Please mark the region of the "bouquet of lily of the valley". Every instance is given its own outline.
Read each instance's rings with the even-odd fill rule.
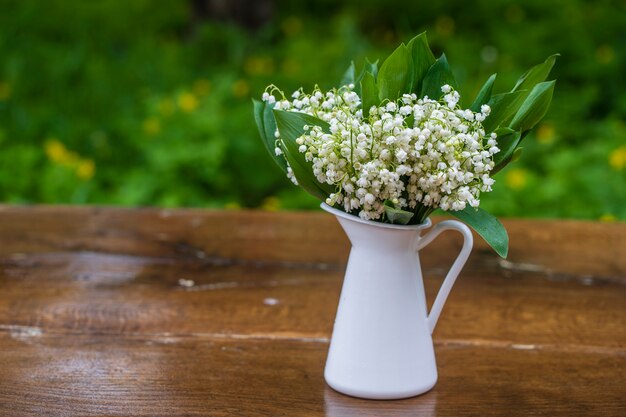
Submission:
[[[471,103],[463,103],[445,55],[435,58],[427,42],[426,34],[422,33],[406,44],[402,44],[381,64],[367,62],[357,73],[354,63],[348,68],[339,87],[325,92],[316,87],[312,92],[296,91],[288,97],[275,86],[268,86],[261,101],[254,100],[255,118],[263,141],[275,161],[293,182],[329,205],[366,220],[400,224],[420,224],[437,208],[460,219],[476,230],[501,256],[507,257],[508,239],[505,229],[497,219],[479,207],[481,194],[491,191],[494,182],[493,175],[520,156],[522,140],[547,112],[552,98],[555,81],[546,81],[556,59],[556,55],[524,72],[510,92],[493,94],[494,74],[487,80]]]

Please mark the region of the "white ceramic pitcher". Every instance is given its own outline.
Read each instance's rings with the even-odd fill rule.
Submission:
[[[437,382],[437,369],[431,336],[446,299],[472,248],[473,238],[470,229],[461,222],[452,220],[442,221],[422,237],[422,232],[431,226],[430,219],[420,225],[408,226],[387,224],[366,221],[322,203],[321,208],[336,216],[352,243],[325,369],[325,380],[335,390],[351,396],[373,399],[397,399],[415,396],[430,390]],[[427,308],[418,251],[427,245],[445,230],[457,230],[463,235],[464,241],[461,251],[444,280],[430,312]]]

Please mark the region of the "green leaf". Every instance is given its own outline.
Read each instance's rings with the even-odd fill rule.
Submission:
[[[544,81],[548,76],[555,63],[556,59],[561,54],[554,54],[546,59],[544,62],[533,67],[528,70],[519,78],[512,91],[526,90],[529,91],[537,84]]]
[[[362,79],[360,84],[361,88],[362,106],[363,116],[368,118],[370,109],[373,106],[377,106],[380,104],[379,93],[374,77],[371,73],[367,72]]]
[[[512,91],[525,91],[522,95],[525,100],[536,85],[544,81],[548,76],[555,63],[557,57],[561,55],[555,54],[546,59],[544,62],[533,67],[526,71],[518,80]],[[510,117],[506,119],[506,124],[510,123],[513,116],[512,114]]]
[[[340,86],[345,86],[351,84],[355,84],[356,71],[354,61],[352,61],[350,65],[343,75],[342,80],[341,78]]]
[[[498,220],[498,219],[486,211],[480,208],[468,207],[460,211],[451,211],[445,212],[458,218],[476,231],[495,251],[501,258],[506,258],[508,254],[508,247],[509,239],[505,228]]]
[[[299,157],[299,153],[293,154],[290,150],[286,149],[285,154],[294,175],[298,181],[298,185],[304,189],[308,193],[322,201],[326,200],[332,191],[329,191],[318,182],[312,174],[310,166],[302,164],[301,160]]]
[[[296,150],[299,146],[295,143],[296,139],[303,135],[305,125],[312,126],[320,126],[324,132],[329,132],[329,124],[326,122],[316,117],[304,113],[279,110],[274,110],[273,113],[276,120],[276,123],[282,139],[293,143]]]
[[[386,100],[395,101],[401,95],[409,92],[412,73],[412,62],[411,55],[406,45],[402,44],[383,62],[377,77],[377,83],[379,90],[379,95],[380,101]]]
[[[499,128],[495,130],[495,132],[498,136],[502,136],[510,134],[515,132],[516,131],[508,127],[499,127]]]
[[[510,162],[514,162],[520,159],[523,149],[522,147],[518,147],[513,153],[513,154],[511,157],[511,158]]]
[[[531,129],[544,117],[548,110],[552,99],[555,83],[555,81],[543,82],[536,85],[525,100],[509,125],[510,128],[515,130],[526,131]]]
[[[312,163],[307,161],[304,154],[298,151],[299,146],[296,141],[304,132],[304,126],[320,126],[324,131],[328,131],[330,125],[322,120],[307,114],[287,111],[274,110],[273,112],[283,145],[286,157],[300,186],[314,196],[324,201],[335,190],[333,185],[318,182],[312,171]]]
[[[253,99],[254,113],[255,120],[263,143],[272,158],[281,169],[286,173],[287,171],[287,163],[284,157],[275,154],[276,140],[274,134],[276,130],[276,123],[272,111],[273,105]]]
[[[482,105],[487,103],[490,99],[492,95],[493,84],[494,84],[497,74],[494,73],[489,77],[485,83],[481,88],[470,108],[474,112],[479,112]]]
[[[491,97],[487,104],[491,107],[491,111],[489,115],[482,123],[486,133],[489,133],[495,130],[510,116],[517,112],[524,100],[524,91],[517,91],[506,93],[498,94]]]
[[[405,225],[409,223],[411,219],[415,214],[415,213],[395,208],[392,202],[387,199],[384,203],[384,207],[386,216],[389,221],[394,224],[400,224]]]
[[[437,100],[443,95],[441,88],[442,86],[447,84],[457,90],[457,84],[446,57],[443,53],[428,70],[424,76],[421,90],[420,97],[428,96],[430,99]]]
[[[499,171],[510,162],[510,159],[519,143],[521,139],[521,132],[511,132],[497,137],[497,145],[500,151],[494,155],[493,160],[495,164],[494,168],[491,172],[491,175],[493,175]]]
[[[373,63],[371,63],[366,57],[366,61],[364,65],[354,83],[355,85],[354,91],[361,97],[362,93],[361,84],[365,74],[369,73],[373,76],[374,81],[378,72],[378,60]]]
[[[367,72],[371,73],[374,77],[375,78],[377,77],[378,73],[378,66],[379,60],[376,60],[376,61],[372,63],[366,58],[366,62],[363,69],[364,73]]]
[[[425,31],[409,41],[407,47],[410,52],[413,63],[413,68],[410,87],[410,92],[418,94],[420,93],[422,86],[422,81],[428,70],[435,62],[436,60],[429,46]]]

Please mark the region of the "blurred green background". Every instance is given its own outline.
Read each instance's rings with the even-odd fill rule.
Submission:
[[[286,90],[334,86],[352,58],[360,65],[366,56],[373,60],[386,56],[401,42],[426,29],[435,54],[445,51],[461,86],[461,93],[473,96],[491,72],[499,72],[496,91],[509,90],[522,71],[556,52],[561,53],[552,77],[558,79],[553,106],[543,123],[527,139],[522,159],[497,175],[495,191],[482,197],[482,206],[501,216],[583,218],[608,220],[626,219],[626,93],[624,82],[626,54],[626,10],[622,1],[532,0],[521,2],[491,0],[430,2],[356,0],[341,2],[327,0],[315,2],[212,0],[166,2],[142,0],[57,1],[0,0],[0,201],[8,203],[47,203],[185,206],[228,208],[300,209],[317,207],[318,202],[289,184],[264,151],[252,117],[251,97],[258,97],[271,82]]]

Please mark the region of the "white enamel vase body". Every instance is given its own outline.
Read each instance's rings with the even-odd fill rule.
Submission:
[[[337,312],[325,370],[325,381],[335,390],[351,396],[372,399],[397,399],[415,396],[430,390],[437,382],[437,370],[431,334],[447,297],[454,282],[470,253],[473,241],[471,231],[461,222],[450,220],[441,222],[423,236],[423,232],[431,226],[429,219],[422,225],[408,226],[385,224],[367,221],[322,204],[323,209],[335,215],[348,236],[352,245]],[[463,248],[445,278],[429,314],[427,307],[418,252],[444,230],[457,230],[464,236]]]

